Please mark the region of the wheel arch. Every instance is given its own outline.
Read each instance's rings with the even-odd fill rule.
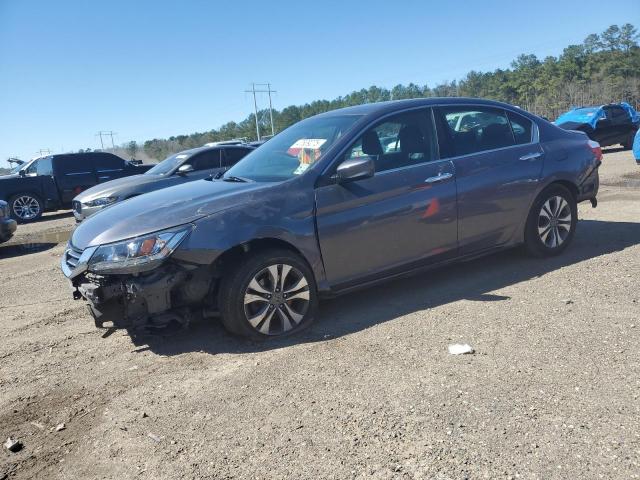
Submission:
[[[577,204],[579,192],[578,187],[573,181],[563,178],[555,178],[544,184],[530,200],[526,214],[523,219],[521,226],[518,230],[519,236],[517,243],[523,243],[525,239],[525,233],[526,227],[531,210],[534,204],[542,192],[554,185],[559,185],[564,187],[570,192]]]
[[[282,249],[287,250],[297,255],[305,262],[312,272],[314,272],[311,264],[302,251],[288,241],[279,238],[271,237],[260,237],[241,243],[229,248],[219,255],[212,263],[211,268],[214,276],[220,277],[226,273],[228,269],[233,267],[234,263],[247,255],[270,249]]]

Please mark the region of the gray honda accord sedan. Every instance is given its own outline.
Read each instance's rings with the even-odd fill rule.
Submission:
[[[240,161],[219,179],[210,178],[168,188],[123,201],[90,217],[75,230],[61,261],[62,270],[72,283],[75,299],[86,299],[98,327],[141,329],[186,323],[204,311],[219,314],[228,331],[256,338],[284,335],[300,330],[314,319],[320,297],[338,294],[407,274],[523,244],[532,255],[542,257],[560,254],[571,243],[577,224],[577,202],[589,200],[595,207],[601,151],[584,133],[563,130],[544,120],[508,104],[469,98],[431,98],[369,104],[324,113],[295,124]]]

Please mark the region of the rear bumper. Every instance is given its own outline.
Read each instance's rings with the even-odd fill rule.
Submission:
[[[598,169],[602,162],[598,161],[595,166],[591,171],[584,179],[578,187],[578,195],[577,202],[588,201],[586,200],[592,201],[592,204],[598,202],[595,202],[599,188],[599,176]]]
[[[0,243],[8,241],[13,235],[17,228],[17,223],[15,220],[8,218],[4,218],[0,220]]]

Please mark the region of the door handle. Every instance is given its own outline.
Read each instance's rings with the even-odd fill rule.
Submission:
[[[449,179],[453,177],[453,173],[441,173],[436,176],[431,177],[427,178],[424,182],[430,184],[432,184],[444,181]]]
[[[518,159],[521,161],[531,161],[541,157],[542,155],[543,154],[539,152],[535,152],[533,153],[525,154]]]

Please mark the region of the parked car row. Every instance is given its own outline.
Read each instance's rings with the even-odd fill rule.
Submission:
[[[152,166],[132,164],[115,155],[105,152],[82,153],[51,155],[37,158],[17,166],[11,174],[0,176],[0,199],[8,203],[11,217],[20,222],[31,222],[40,218],[44,212],[71,208],[72,200],[79,193],[97,184],[107,182],[114,179],[146,172]]]
[[[141,176],[100,185],[78,197],[80,219],[61,260],[61,268],[73,286],[75,298],[87,301],[97,326],[137,329],[187,323],[195,315],[217,311],[228,331],[260,339],[298,332],[313,320],[320,297],[336,295],[401,276],[520,245],[540,257],[560,254],[571,242],[576,231],[578,202],[589,201],[596,207],[601,147],[583,132],[563,129],[541,118],[504,103],[465,98],[443,99],[433,98],[367,104],[329,112],[298,122],[254,150],[236,145],[218,145],[176,154]],[[247,155],[229,169],[230,149],[244,148]],[[107,205],[103,210],[85,219],[82,212]]]
[[[180,152],[170,156],[143,174],[131,176],[99,184],[82,192],[73,199],[72,206],[76,221],[80,222],[89,216],[110,205],[136,196],[164,188],[209,177],[223,172],[232,166],[249,153],[254,147],[238,142],[219,143]]]

